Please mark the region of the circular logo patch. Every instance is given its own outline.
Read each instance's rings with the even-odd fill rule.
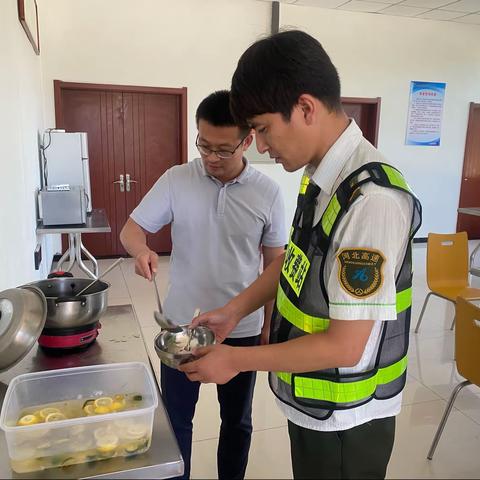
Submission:
[[[365,298],[371,296],[380,288],[383,283],[382,268],[386,259],[380,251],[367,249],[343,249],[338,253],[337,258],[339,265],[339,282],[343,289],[349,294],[358,298]]]

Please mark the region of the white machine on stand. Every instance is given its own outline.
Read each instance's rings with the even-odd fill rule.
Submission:
[[[42,166],[41,170],[43,187],[39,195],[39,204],[40,220],[37,226],[37,233],[49,234],[58,233],[68,234],[69,245],[57,265],[57,269],[62,269],[63,264],[68,260],[66,271],[71,271],[75,262],[89,276],[93,278],[98,277],[98,266],[96,260],[90,252],[86,249],[81,240],[81,233],[90,233],[111,232],[104,210],[93,211],[92,207],[87,132],[67,132],[63,130],[49,129],[43,134],[42,157]],[[82,253],[93,263],[93,272],[88,269],[82,260]]]
[[[45,187],[53,188],[66,185],[73,186],[78,186],[83,188],[87,197],[87,205],[86,209],[89,214],[92,210],[92,204],[90,178],[87,133],[83,132],[65,132],[61,130],[54,130],[48,129],[44,135],[44,144],[42,148],[43,159],[42,166],[42,177]]]

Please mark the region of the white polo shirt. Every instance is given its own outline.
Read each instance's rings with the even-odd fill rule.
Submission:
[[[287,240],[283,200],[277,183],[245,162],[245,168],[237,178],[225,184],[206,173],[202,160],[198,158],[191,162],[170,168],[155,184],[132,213],[130,218],[147,231],[153,233],[171,223],[172,249],[168,292],[164,304],[164,310],[167,317],[177,324],[186,324],[190,322],[197,307],[203,312],[221,307],[247,287],[258,277],[261,265],[261,247],[283,247]],[[263,309],[259,309],[243,319],[229,336],[233,338],[259,335],[263,322]]]
[[[355,367],[339,369],[340,373],[352,373],[366,370],[374,366],[383,321],[396,321],[396,294],[395,281],[402,265],[408,242],[413,209],[413,201],[402,192],[368,183],[361,187],[361,194],[342,219],[334,235],[326,258],[324,275],[329,301],[329,318],[348,321],[363,320],[375,320],[374,325],[361,359]],[[363,136],[356,122],[352,120],[347,128],[327,153],[317,168],[307,167],[306,171],[313,182],[321,188],[315,213],[314,224],[318,222],[339,185],[347,176],[365,164],[372,162],[389,163]],[[376,293],[366,298],[354,298],[340,285],[336,255],[344,248],[374,249],[380,251],[385,259],[383,270],[383,283]],[[322,421],[316,420],[277,400],[282,411],[290,421],[305,428],[324,431],[341,431],[360,425],[373,419],[389,417],[400,413],[402,393],[388,400],[372,400],[364,405],[351,409],[334,411],[329,419]]]

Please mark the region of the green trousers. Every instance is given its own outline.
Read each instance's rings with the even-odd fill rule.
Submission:
[[[293,474],[295,479],[384,479],[393,447],[395,430],[395,416],[371,421],[348,430],[332,432],[325,432],[307,429],[288,422],[288,427],[290,439]]]

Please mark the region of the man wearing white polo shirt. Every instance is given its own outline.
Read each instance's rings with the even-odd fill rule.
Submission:
[[[282,253],[287,239],[285,230],[283,202],[279,187],[275,182],[249,165],[243,154],[253,141],[250,128],[236,125],[229,111],[229,91],[219,91],[210,95],[200,103],[196,115],[198,134],[196,144],[201,156],[191,162],[170,168],[155,184],[131,215],[120,235],[122,243],[129,254],[136,259],[135,266],[136,272],[148,279],[156,272],[158,257],[146,244],[146,233],[154,233],[171,223],[173,248],[170,264],[170,282],[164,306],[165,315],[176,324],[189,324],[196,308],[207,311],[220,307],[237,295],[259,276],[259,271]],[[222,422],[217,457],[219,478],[230,479],[244,478],[252,432],[251,405],[256,376],[255,372],[243,372],[225,384],[218,386],[218,397]],[[192,422],[201,383],[189,381],[185,374],[161,364],[161,384],[163,397],[185,462],[184,478],[189,478],[192,435]],[[243,318],[223,343],[233,346],[251,346],[267,342],[272,303]]]

